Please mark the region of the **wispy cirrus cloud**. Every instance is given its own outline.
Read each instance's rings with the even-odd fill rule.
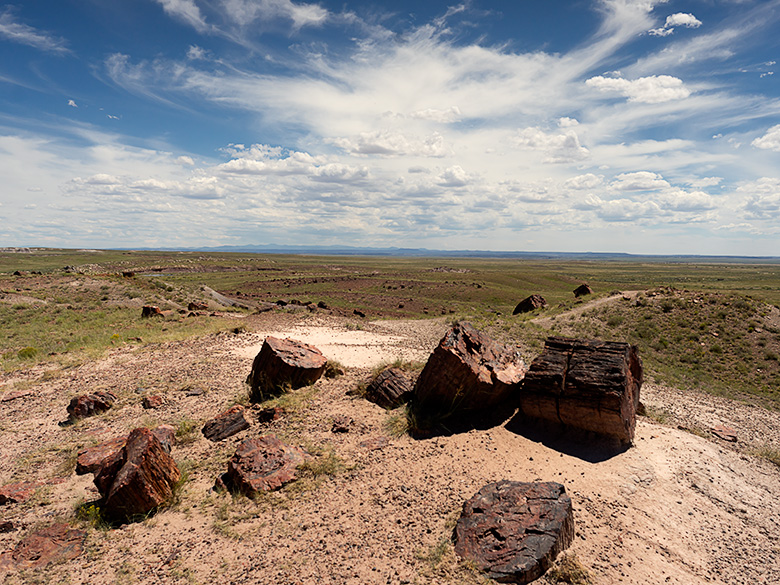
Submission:
[[[0,13],[0,37],[9,41],[30,46],[43,51],[63,54],[71,52],[65,40],[48,32],[39,30],[18,20],[11,7],[7,7],[4,11]]]

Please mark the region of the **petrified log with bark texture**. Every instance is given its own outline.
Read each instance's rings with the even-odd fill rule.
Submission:
[[[294,389],[314,383],[322,376],[327,360],[317,348],[298,341],[287,339],[283,340],[269,336],[265,340],[260,351],[255,358],[247,382],[251,387],[253,400],[262,400],[269,394],[279,393],[287,385]]]
[[[89,473],[95,473],[99,471],[102,465],[103,461],[113,456],[124,447],[127,441],[127,436],[120,436],[91,447],[85,448],[77,452],[77,461],[75,471],[76,475],[83,475]],[[160,425],[151,431],[159,441],[166,452],[170,454],[175,438],[175,428],[170,425]]]
[[[265,435],[255,439],[248,439],[240,444],[234,455],[228,463],[228,471],[217,480],[217,487],[233,489],[252,497],[263,491],[272,491],[297,478],[297,468],[304,460],[304,454],[301,449],[285,444],[275,437],[269,435]]]
[[[539,578],[553,563],[557,555],[571,544],[574,536],[574,524],[571,500],[566,493],[563,485],[551,482],[526,483],[503,480],[486,486],[464,504],[462,514],[455,528],[455,551],[462,557],[471,561],[489,577],[501,582],[526,584]]]
[[[117,396],[110,392],[100,390],[92,393],[75,397],[71,400],[67,408],[70,420],[75,420],[92,416],[106,411],[115,403]]]
[[[411,395],[412,387],[411,382],[402,369],[390,367],[384,370],[368,385],[365,394],[366,399],[386,409],[394,409],[408,401]]]
[[[640,390],[643,379],[642,365],[635,346],[620,342],[551,337],[546,341],[543,353],[533,361],[525,377],[520,395],[520,407],[526,416],[547,420],[617,438],[625,444],[633,441]]]
[[[413,411],[418,421],[461,417],[470,413],[499,408],[511,402],[518,383],[523,379],[526,368],[519,354],[515,349],[496,342],[464,321],[455,325],[444,336],[429,358],[413,389],[412,402]]]
[[[130,433],[124,447],[102,462],[101,467],[95,475],[94,483],[105,499],[104,511],[110,519],[126,519],[147,514],[172,498],[175,486],[181,476],[180,472],[174,460],[165,450],[159,439],[148,428],[137,428]]]
[[[202,430],[204,436],[213,442],[217,442],[229,437],[249,428],[250,424],[244,417],[245,411],[244,407],[240,405],[235,405],[226,411],[220,414],[216,417],[206,422]]]

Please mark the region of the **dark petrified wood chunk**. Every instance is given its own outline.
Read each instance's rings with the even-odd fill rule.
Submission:
[[[236,405],[205,423],[202,432],[205,437],[213,442],[217,442],[229,437],[249,428],[250,424],[245,418],[245,408],[240,405]]]
[[[547,302],[541,295],[535,294],[522,300],[514,309],[513,314],[514,315],[533,311],[537,309],[547,307]]]
[[[83,547],[86,536],[86,531],[74,529],[65,523],[56,523],[47,527],[31,532],[20,541],[13,550],[0,554],[0,570],[17,569],[15,570],[31,569],[45,566],[53,562],[62,562],[76,558],[83,552]]]
[[[287,339],[283,340],[268,336],[265,340],[260,351],[255,358],[247,382],[251,386],[253,400],[263,400],[266,395],[278,393],[288,385],[293,389],[312,384],[318,380],[324,372],[327,360],[317,348],[298,341]]]
[[[370,382],[366,390],[365,395],[366,399],[386,409],[394,409],[408,401],[411,395],[412,389],[412,384],[408,377],[402,369],[390,367],[384,370]]]
[[[228,464],[228,471],[218,480],[218,484],[241,492],[250,497],[254,496],[263,491],[272,491],[297,478],[297,468],[304,460],[304,454],[301,449],[286,444],[274,437],[267,434],[256,439],[248,439],[241,443]]]
[[[455,551],[462,557],[471,561],[489,577],[501,582],[526,584],[538,578],[553,564],[557,555],[571,544],[574,534],[574,523],[571,501],[561,484],[550,482],[526,483],[503,480],[486,486],[464,504],[462,514],[456,525],[455,536],[456,540]]]
[[[110,408],[116,400],[117,396],[110,392],[100,390],[92,393],[75,397],[71,400],[67,408],[70,420],[74,420],[89,417],[104,412]]]

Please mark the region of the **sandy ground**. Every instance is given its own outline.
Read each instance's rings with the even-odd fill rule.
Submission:
[[[1,391],[24,388],[31,394],[0,404],[0,485],[23,479],[65,477],[65,482],[42,488],[31,503],[4,506],[0,513],[15,524],[17,531],[0,535],[0,551],[12,548],[28,530],[59,517],[74,520],[74,507],[97,498],[90,476],[73,476],[70,455],[79,448],[123,433],[136,426],[193,421],[197,429],[172,451],[189,476],[179,503],[144,521],[110,530],[88,528],[87,553],[76,560],[41,570],[5,574],[5,583],[186,583],[319,584],[479,583],[481,579],[455,558],[448,540],[463,502],[491,480],[556,481],[564,484],[574,503],[577,536],[571,549],[599,584],[767,584],[780,582],[780,551],[776,527],[780,521],[780,470],[747,452],[780,427],[780,415],[742,404],[650,385],[643,389],[643,403],[669,414],[667,425],[641,418],[634,447],[621,451],[590,437],[539,431],[514,418],[494,428],[420,440],[388,431],[398,416],[350,394],[378,362],[421,358],[433,349],[446,328],[445,321],[371,323],[356,331],[349,321],[307,319],[298,323],[279,323],[260,317],[248,324],[249,333],[220,335],[137,350],[121,349],[101,360],[56,375],[40,370],[2,377]],[[261,339],[268,333],[313,344],[348,367],[345,377],[317,382],[310,402],[269,425],[252,421],[251,429],[215,445],[202,437],[197,428],[247,393],[243,383]],[[212,492],[211,487],[240,440],[269,432],[307,449],[317,461],[339,462],[336,473],[302,480],[256,501]],[[59,427],[70,397],[97,387],[114,389],[121,397],[117,408],[71,427]],[[706,429],[715,424],[735,425],[740,440],[736,445],[676,428]],[[167,402],[159,411],[143,411],[140,397],[151,392],[162,394]],[[352,421],[347,433],[332,433],[333,420],[342,416]]]

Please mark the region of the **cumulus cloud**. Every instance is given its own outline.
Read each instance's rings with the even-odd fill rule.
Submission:
[[[578,190],[593,189],[603,184],[603,177],[595,175],[591,173],[586,173],[588,174],[581,175],[567,179],[564,183],[565,188]]]
[[[191,26],[200,32],[208,31],[209,27],[194,0],[156,0],[168,15]]]
[[[447,187],[464,187],[473,181],[473,177],[467,173],[459,164],[446,169],[439,177],[438,182],[439,185]]]
[[[675,27],[682,26],[688,28],[699,28],[703,23],[692,14],[688,13],[676,13],[667,17],[664,27],[649,30],[649,33],[654,36],[659,36],[664,37],[673,34]]]
[[[6,8],[0,15],[0,37],[13,42],[33,47],[45,51],[57,53],[65,53],[69,52],[65,40],[20,22],[16,18],[13,13],[11,8]]]
[[[736,191],[746,196],[741,208],[744,214],[747,219],[766,220],[776,220],[780,219],[780,178],[763,177],[758,180],[746,183],[740,186]]]
[[[402,156],[441,157],[452,154],[452,150],[445,142],[441,134],[435,133],[423,139],[407,136],[399,132],[383,130],[384,131],[365,132],[355,137],[330,139],[330,142],[347,152],[357,155]]]
[[[618,77],[610,77],[596,76],[585,81],[586,85],[602,92],[616,92],[628,98],[630,102],[659,103],[675,100],[684,99],[690,96],[691,91],[685,87],[681,79],[666,75],[642,77],[634,80],[630,80]]]
[[[636,201],[625,198],[610,200],[604,200],[598,196],[590,195],[584,201],[574,206],[579,209],[592,211],[601,219],[608,222],[629,222],[658,217],[663,213],[660,207],[655,201]]]
[[[576,133],[572,130],[567,130],[561,133],[548,133],[537,127],[531,127],[520,130],[513,140],[514,144],[521,147],[542,151],[546,156],[544,163],[568,163],[586,159],[589,155],[588,149],[582,146]]]
[[[767,130],[764,136],[754,139],[751,144],[757,148],[780,152],[780,125],[775,125]]]
[[[640,172],[625,173],[617,175],[610,185],[611,188],[618,191],[650,191],[668,188],[671,186],[661,175],[646,171],[638,171]]]
[[[558,123],[559,127],[564,128],[573,127],[579,125],[579,121],[576,119],[568,117],[562,117],[558,119]]]

